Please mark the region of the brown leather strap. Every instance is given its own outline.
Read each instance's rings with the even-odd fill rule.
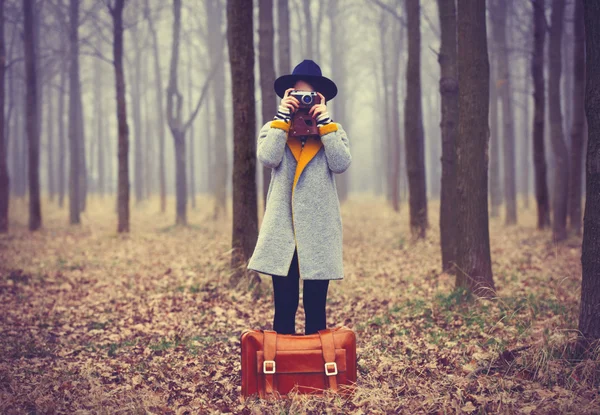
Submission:
[[[327,365],[330,367],[335,366],[335,347],[333,334],[330,329],[324,329],[318,331],[320,338],[322,346],[323,357],[325,363],[334,363],[334,365]],[[337,392],[338,388],[337,379],[337,375],[326,375],[329,380],[330,389]],[[324,372],[326,370],[324,364]]]
[[[275,361],[277,344],[277,335],[276,331],[272,330],[264,330],[264,361]],[[275,389],[274,386],[274,374],[270,374],[266,373],[268,374],[264,374],[265,382],[265,392],[268,394],[273,393]],[[269,370],[273,367],[269,364],[267,364]]]

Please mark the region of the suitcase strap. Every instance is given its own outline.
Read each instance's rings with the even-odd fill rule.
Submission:
[[[337,365],[335,361],[335,347],[333,334],[330,329],[324,329],[318,331],[320,338],[322,346],[322,350],[325,363],[324,365],[325,373],[329,380],[329,385],[331,390],[336,391],[338,390],[337,379]]]
[[[265,376],[265,392],[269,394],[274,392],[274,374],[276,371],[275,359],[276,355],[277,335],[276,331],[272,330],[264,330],[264,356],[263,369]]]
[[[275,361],[277,348],[277,332],[273,330],[267,330],[263,330],[264,335],[263,348],[264,358],[263,367],[263,371],[265,382],[264,395],[261,387],[259,390],[259,394],[261,398],[265,399],[266,395],[273,394],[276,389],[274,385],[276,369],[276,365]],[[338,392],[337,374],[338,372],[335,360],[335,350],[334,337],[331,329],[323,329],[318,332],[321,342],[324,361],[324,371],[329,381],[329,386],[332,391]]]

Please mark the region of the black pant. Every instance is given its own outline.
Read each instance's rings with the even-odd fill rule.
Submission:
[[[286,334],[295,334],[295,318],[299,302],[299,278],[300,280],[297,252],[296,250],[293,257],[287,277],[272,275],[274,294],[275,313],[274,317],[273,330],[279,333]],[[303,280],[303,304],[305,312],[306,320],[305,334],[312,334],[326,328],[326,302],[329,280]]]

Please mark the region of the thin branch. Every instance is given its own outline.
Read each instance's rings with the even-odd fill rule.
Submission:
[[[214,65],[214,66],[206,79],[196,106],[188,121],[185,124],[183,129],[184,133],[189,127],[196,117],[198,113],[211,82],[219,67],[222,62],[222,59],[217,60]]]
[[[368,0],[372,3],[377,5],[381,8],[386,11],[399,21],[403,26],[406,26],[406,22],[404,18],[393,8],[380,0]]]

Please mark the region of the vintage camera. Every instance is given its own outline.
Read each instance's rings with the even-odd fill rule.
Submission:
[[[309,109],[321,102],[321,99],[315,91],[303,91],[295,90],[288,95],[295,97],[300,102],[298,110],[293,113],[291,120],[291,126],[289,132],[289,136],[300,137],[305,137],[312,136],[316,138],[320,137],[316,123],[316,122],[308,113]]]
[[[296,91],[291,91],[290,96],[296,97],[300,103],[300,108],[310,109],[313,106],[320,103],[320,98],[315,91]]]

